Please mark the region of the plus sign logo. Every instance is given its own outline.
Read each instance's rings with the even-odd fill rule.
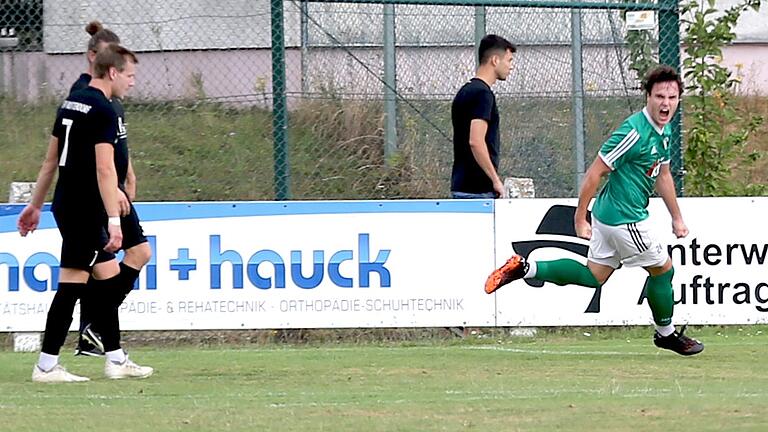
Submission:
[[[197,260],[189,256],[189,248],[178,248],[178,257],[170,260],[170,270],[178,272],[178,280],[189,280],[189,276],[191,272],[196,270],[197,268],[196,264]]]

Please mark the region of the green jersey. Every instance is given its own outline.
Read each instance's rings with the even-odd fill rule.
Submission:
[[[662,164],[670,162],[669,144],[670,140],[670,126],[666,124],[663,130],[653,123],[645,107],[641,112],[636,113],[627,118],[624,122],[601,147],[599,156],[611,170],[608,180],[598,195],[592,209],[593,215],[602,223],[613,226],[642,221],[648,217],[647,206]]]

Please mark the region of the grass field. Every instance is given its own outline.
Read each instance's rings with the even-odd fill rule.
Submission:
[[[101,375],[102,359],[62,357],[71,371],[91,376],[93,381],[84,384],[44,385],[29,382],[36,354],[0,351],[0,431],[81,431],[85,430],[144,431],[471,431],[763,431],[767,429],[768,376],[764,367],[768,349],[768,326],[692,328],[689,332],[706,343],[706,351],[697,357],[686,358],[652,347],[647,328],[542,331],[535,338],[515,338],[496,333],[473,335],[461,340],[423,340],[419,342],[240,346],[143,348],[132,351],[136,360],[156,367],[156,375],[144,381],[108,381]]]

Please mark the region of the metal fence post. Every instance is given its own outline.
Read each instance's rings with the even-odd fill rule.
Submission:
[[[384,89],[385,117],[385,145],[384,149],[385,159],[388,163],[393,155],[397,152],[397,117],[396,94],[396,56],[395,7],[393,4],[383,4],[383,24],[384,28],[383,35]]]
[[[474,32],[475,52],[476,66],[479,66],[479,52],[478,48],[482,39],[486,34],[486,10],[485,6],[475,6],[474,19]]]
[[[682,75],[680,54],[679,10],[677,0],[660,0],[659,21],[659,55],[660,63],[668,65],[674,68]],[[681,130],[683,105],[680,104],[677,111],[670,124],[672,131],[671,144],[671,157],[672,171],[678,195],[682,196],[684,192],[684,185],[683,181],[684,171],[682,153],[682,134]]]
[[[584,97],[582,54],[582,44],[581,11],[575,8],[571,10],[571,26],[572,46],[571,53],[572,63],[573,121],[575,148],[575,189],[578,194],[585,171],[585,150]]]
[[[309,84],[307,79],[308,69],[309,34],[308,17],[309,15],[308,0],[300,0],[300,27],[301,49],[301,78],[302,94],[307,95],[309,88]]]
[[[290,176],[288,153],[287,132],[288,117],[287,112],[284,28],[283,0],[271,0],[272,66],[273,111],[272,115],[273,131],[275,199],[280,200],[290,199],[289,175]]]

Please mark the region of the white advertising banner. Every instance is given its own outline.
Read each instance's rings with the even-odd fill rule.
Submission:
[[[650,219],[661,241],[666,244],[675,266],[674,285],[675,308],[673,321],[677,323],[704,324],[737,324],[768,323],[768,232],[763,228],[768,212],[768,198],[683,198],[679,200],[684,219],[690,231],[687,237],[678,239],[672,234],[671,219],[662,199],[652,199],[649,207]],[[516,281],[497,291],[497,326],[618,325],[651,324],[652,320],[650,309],[643,297],[643,289],[647,274],[642,268],[619,268],[600,290],[572,285],[563,286],[532,280]],[[576,200],[531,199],[495,201],[497,265],[501,265],[514,251],[535,261],[570,258],[586,263],[587,241],[576,238],[573,229],[573,212]]]
[[[482,294],[482,283],[494,264],[493,200],[449,200],[445,201],[381,201],[176,203],[138,203],[136,207],[153,250],[153,257],[140,276],[137,286],[121,307],[121,328],[126,330],[357,327],[493,326],[495,322],[495,298]],[[44,211],[39,230],[24,239],[16,233],[16,220],[23,205],[0,205],[0,331],[42,331],[56,284],[61,240],[49,211]],[[72,328],[78,327],[76,315]]]
[[[570,258],[585,262],[588,242],[573,236],[574,199],[520,199],[502,200],[166,203],[136,204],[154,255],[120,310],[123,330],[280,328],[615,325],[647,325],[653,320],[642,290],[647,276],[640,268],[619,268],[601,289],[556,285],[533,280],[515,281],[490,296],[481,290],[488,273],[514,252],[535,260]],[[684,198],[679,201],[691,235],[677,240],[671,232],[671,220],[661,199],[651,200],[650,220],[674,260],[675,323],[708,324],[768,323],[768,234],[760,227],[768,208],[768,198]],[[16,232],[16,218],[24,205],[0,205],[0,331],[42,331],[58,274],[60,238],[50,213],[45,210],[39,230],[23,239]]]

